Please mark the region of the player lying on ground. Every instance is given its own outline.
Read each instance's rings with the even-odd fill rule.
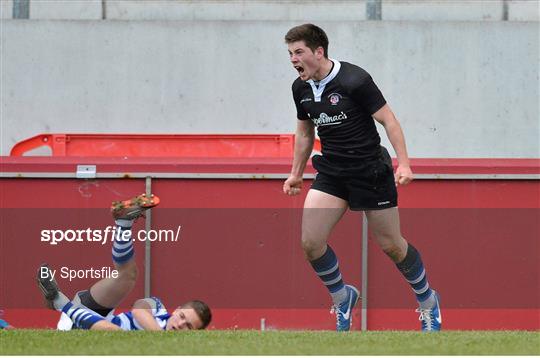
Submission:
[[[197,300],[187,302],[176,309],[173,313],[169,314],[159,299],[155,297],[140,299],[135,302],[131,311],[114,316],[114,310],[131,291],[135,285],[137,274],[137,268],[134,258],[134,251],[133,242],[130,235],[124,236],[126,230],[131,230],[134,221],[142,215],[144,211],[159,204],[159,198],[153,195],[149,197],[144,194],[129,200],[113,203],[112,214],[116,224],[118,234],[113,242],[112,257],[115,268],[118,272],[118,276],[104,279],[97,282],[88,290],[78,292],[72,302],[60,291],[47,264],[43,264],[38,271],[37,281],[49,308],[62,312],[62,316],[58,328],[62,330],[68,330],[72,328],[99,330],[180,330],[203,329],[207,327],[211,320],[211,311],[205,303]]]

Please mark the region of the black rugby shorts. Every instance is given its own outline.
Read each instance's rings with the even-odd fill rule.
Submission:
[[[322,156],[314,156],[312,160],[313,165],[317,172],[316,178],[312,184],[311,189],[315,189],[340,198],[348,202],[350,209],[358,211],[363,210],[376,210],[385,209],[397,206],[397,191],[395,183],[391,159],[385,148],[381,147],[381,153],[378,158],[358,164],[337,163],[327,159]]]
[[[79,291],[77,294],[79,297],[82,304],[83,305],[93,311],[99,314],[104,317],[105,317],[115,308],[108,308],[104,307],[97,303],[93,297],[90,292],[90,290],[85,290],[83,291]]]

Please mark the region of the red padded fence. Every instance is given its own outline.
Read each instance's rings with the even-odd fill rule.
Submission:
[[[100,227],[110,224],[108,209],[110,202],[146,190],[145,176],[151,176],[152,191],[162,197],[162,204],[152,214],[152,228],[167,228],[182,225],[182,240],[173,244],[153,244],[151,254],[151,294],[161,297],[171,309],[176,303],[195,297],[208,301],[216,313],[212,328],[259,328],[263,318],[267,329],[332,329],[333,319],[328,312],[329,300],[326,292],[304,260],[299,243],[301,211],[304,196],[290,198],[281,193],[282,182],[290,168],[290,159],[127,158],[78,157],[2,157],[0,186],[2,221],[0,243],[0,307],[5,308],[7,320],[18,326],[54,326],[56,314],[38,310],[41,304],[34,282],[35,267],[44,260],[58,267],[62,265],[77,268],[110,266],[110,246],[90,244],[50,245],[39,240],[39,232],[45,228]],[[442,294],[445,329],[539,329],[539,281],[538,252],[540,191],[538,183],[539,166],[537,160],[423,160],[412,160],[414,171],[422,178],[399,190],[403,234],[421,250],[432,285]],[[418,325],[413,295],[391,263],[370,240],[368,270],[367,329],[416,329]],[[359,213],[349,213],[336,229],[331,241],[340,258],[343,274],[348,282],[361,286],[361,217]],[[96,179],[76,179],[77,164],[96,164]],[[92,283],[89,278],[70,281],[60,279],[70,295]],[[144,243],[136,243],[136,254],[141,280],[144,276]],[[125,305],[144,294],[144,284],[140,281]],[[356,310],[354,328],[360,329],[360,313]],[[471,179],[443,179],[466,176]],[[314,170],[308,166],[308,178]],[[482,318],[470,320],[471,315]]]

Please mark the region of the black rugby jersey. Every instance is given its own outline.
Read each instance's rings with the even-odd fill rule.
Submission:
[[[378,156],[380,152],[380,139],[372,114],[376,112],[386,104],[385,99],[369,74],[361,68],[350,63],[333,60],[334,65],[331,73],[317,84],[313,80],[303,81],[298,77],[292,86],[293,96],[297,111],[297,118],[301,120],[311,120],[315,125],[321,141],[323,155],[329,159],[364,159]]]

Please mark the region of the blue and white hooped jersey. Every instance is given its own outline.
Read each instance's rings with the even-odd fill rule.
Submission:
[[[139,323],[133,317],[132,311],[122,313],[118,315],[114,315],[114,309],[104,318],[108,321],[118,326],[123,330],[129,331],[130,330],[143,330]],[[151,312],[158,325],[165,330],[167,322],[171,315],[167,311],[160,299],[156,297],[152,297],[143,299],[152,307]],[[59,321],[57,327],[60,330],[67,331],[75,328],[72,321],[65,313],[62,313]],[[74,300],[77,304],[85,308],[92,313],[101,317],[100,315],[80,303],[80,300],[76,301]],[[77,294],[76,297],[78,299]]]
[[[167,311],[160,299],[156,297],[151,297],[149,298],[145,298],[145,301],[152,307],[151,312],[158,325],[164,330],[165,330],[168,320],[171,316]],[[144,330],[136,320],[133,316],[132,311],[131,311],[112,316],[111,323],[118,325],[122,329],[127,331],[132,330]]]

